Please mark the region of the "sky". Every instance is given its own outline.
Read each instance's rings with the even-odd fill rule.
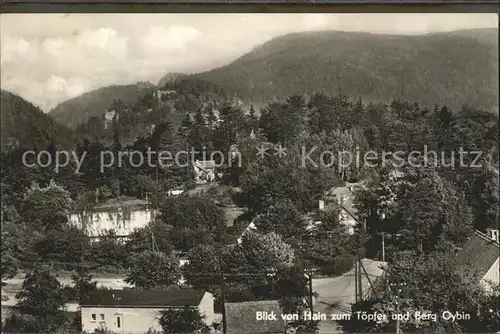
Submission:
[[[278,36],[293,32],[323,30],[358,31],[387,34],[419,34],[467,29],[498,27],[498,16],[494,14],[0,14],[1,88],[17,94],[47,112],[61,102],[100,87],[116,84],[130,84],[140,81],[149,81],[155,83],[168,72],[196,73],[227,64],[251,50],[256,46]]]

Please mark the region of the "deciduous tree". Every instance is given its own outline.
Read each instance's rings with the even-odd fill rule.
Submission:
[[[210,331],[208,326],[204,323],[204,316],[200,314],[196,308],[186,307],[182,309],[171,309],[163,311],[160,320],[160,324],[163,329],[164,333],[207,333]]]
[[[285,243],[279,235],[274,232],[266,234],[261,234],[250,230],[244,236],[242,242],[243,251],[249,263],[262,270],[267,270],[276,269],[284,267],[290,267],[293,265],[295,258],[294,252],[291,246]]]
[[[61,285],[53,274],[49,271],[45,269],[36,269],[27,274],[22,286],[22,290],[16,295],[18,302],[14,309],[14,314],[6,322],[6,330],[10,332],[16,332],[18,331],[27,333],[34,332],[53,332],[64,323],[63,311],[67,301],[67,297],[63,290]]]
[[[132,255],[130,259],[130,271],[126,280],[126,282],[133,284],[138,288],[148,289],[162,287],[166,287],[177,284],[181,276],[179,265],[179,259],[173,255],[168,255],[164,253],[151,251],[148,250]]]

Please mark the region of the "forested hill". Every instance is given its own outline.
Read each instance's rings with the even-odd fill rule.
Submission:
[[[71,99],[60,104],[48,113],[60,123],[73,128],[80,124],[84,123],[90,118],[103,116],[106,109],[111,107],[112,103],[117,100],[121,100],[126,105],[135,103],[146,93],[153,90],[154,84],[147,82],[130,85],[116,85],[100,88]]]
[[[498,107],[498,29],[480,29],[412,36],[379,35],[375,34],[331,31],[299,33],[290,34],[276,38],[262,45],[228,65],[195,75],[199,78],[217,84],[230,93],[255,103],[264,102],[274,98],[288,95],[318,92],[329,93],[343,93],[378,102],[396,98],[413,101],[419,101],[421,105],[430,107],[435,103],[446,104],[452,107],[458,107],[464,104],[487,108]]]
[[[215,118],[226,101],[244,108],[246,107],[241,101],[227,95],[216,85],[194,78],[183,78],[179,77],[166,80],[155,89],[144,90],[136,100],[127,103],[121,99],[117,99],[102,107],[102,113],[98,113],[79,124],[75,129],[79,137],[91,139],[96,138],[103,138],[105,142],[114,141],[118,135],[122,144],[133,143],[138,137],[150,135],[155,126],[167,122],[174,130],[178,127],[188,114],[194,117],[195,113],[200,110],[207,114],[213,114]],[[104,115],[104,109],[114,110],[116,114],[111,121],[106,121]]]
[[[52,142],[58,146],[67,146],[71,144],[72,136],[69,129],[59,124],[31,103],[16,95],[7,91],[1,90],[1,130],[2,150],[7,150],[20,147],[38,149],[46,149]]]

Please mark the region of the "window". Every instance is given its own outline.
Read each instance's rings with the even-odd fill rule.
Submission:
[[[92,320],[92,321],[96,321],[96,314],[91,314]]]
[[[121,317],[119,316],[117,316],[117,328],[121,328]]]
[[[103,321],[105,320],[105,315],[104,314],[100,314],[100,320]]]

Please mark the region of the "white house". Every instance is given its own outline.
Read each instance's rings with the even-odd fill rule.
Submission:
[[[167,195],[170,196],[178,196],[184,193],[184,190],[182,189],[170,189],[169,191],[168,189]]]
[[[95,207],[90,211],[76,212],[70,215],[70,221],[73,225],[84,229],[87,235],[93,237],[97,237],[110,230],[114,231],[117,236],[129,236],[134,229],[145,227],[148,223],[154,219],[154,211],[150,209],[147,202],[139,199],[121,198],[123,199],[114,199]]]
[[[489,229],[486,235],[476,230],[474,233],[465,244],[456,257],[455,260],[456,265],[466,266],[472,268],[473,271],[477,273],[480,278],[480,282],[486,290],[490,290],[492,285],[498,286],[500,283],[499,272],[500,271],[499,264],[500,248],[499,239],[499,231]]]
[[[185,307],[195,308],[204,316],[207,325],[211,325],[216,319],[214,308],[214,299],[212,293],[201,291],[176,289],[163,291],[149,290],[98,290],[88,295],[81,303],[81,315],[82,331],[87,332],[93,332],[100,329],[106,329],[115,333],[131,334],[136,333],[145,333],[149,330],[162,331],[159,321],[164,310],[173,309],[181,309]]]
[[[158,90],[154,93],[156,98],[160,104],[163,100],[164,95],[165,96],[168,98],[169,98],[175,94],[177,92],[174,90]]]
[[[118,116],[115,110],[114,109],[110,109],[105,111],[104,120],[104,127],[105,129],[109,127],[110,123],[111,125],[116,116],[117,121],[118,120]]]

